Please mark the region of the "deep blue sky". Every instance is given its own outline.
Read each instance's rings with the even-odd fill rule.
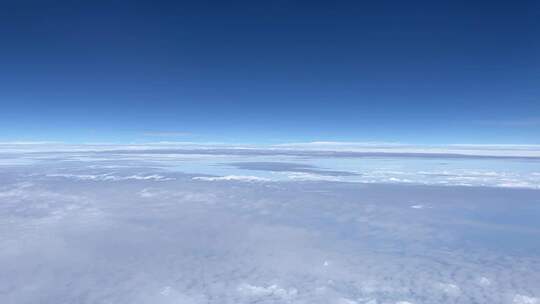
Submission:
[[[415,143],[540,143],[540,1],[251,1],[230,3],[225,1],[88,1],[5,0],[0,3],[0,141],[16,140],[111,141],[121,142],[166,140],[251,142],[255,143],[320,140],[375,141],[394,141]],[[192,134],[180,136],[156,136],[176,132]]]

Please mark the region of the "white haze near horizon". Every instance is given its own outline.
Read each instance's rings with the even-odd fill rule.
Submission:
[[[245,147],[157,145],[115,146],[11,143],[0,145],[0,291],[0,303],[217,303],[380,304],[477,303],[539,304],[540,297],[540,159],[506,154],[510,158],[431,155],[320,153],[321,148]],[[527,154],[536,152],[529,146]]]

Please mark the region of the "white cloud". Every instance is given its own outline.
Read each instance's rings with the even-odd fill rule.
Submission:
[[[242,284],[237,288],[238,292],[245,296],[249,296],[258,298],[271,297],[275,297],[279,298],[283,300],[289,301],[295,298],[298,293],[297,289],[293,288],[288,289],[282,288],[274,284],[266,287],[262,286],[258,286],[245,283],[246,284]]]
[[[517,294],[513,299],[513,304],[538,304],[540,303],[540,299],[535,297],[531,297],[523,295]]]
[[[420,145],[400,143],[370,142],[343,142],[321,141],[298,143],[287,143],[274,146],[293,150],[350,152],[369,153],[402,153],[429,154],[437,155],[438,154],[454,154],[466,156],[496,156],[503,157],[507,156],[522,157],[540,157],[540,145],[487,144],[483,145],[471,144],[426,145]]]
[[[458,296],[461,294],[461,290],[460,287],[454,284],[450,283],[439,283],[436,285],[438,289],[439,289],[446,294],[450,296]]]
[[[287,173],[287,175],[288,179],[296,181],[340,181],[343,179],[338,176],[330,176],[311,173],[308,173],[296,172],[294,173]]]
[[[175,178],[167,177],[160,175],[156,174],[146,175],[137,175],[139,174],[125,176],[121,176],[115,175],[108,173],[104,174],[47,174],[46,177],[59,177],[80,180],[105,181],[114,181],[137,180],[143,180],[164,181],[168,181],[175,180]]]
[[[358,302],[350,299],[345,298],[342,298],[338,299],[338,300],[336,304],[358,304]]]
[[[507,181],[497,184],[496,186],[500,187],[509,188],[525,188],[540,189],[540,184],[527,182],[528,181]]]
[[[131,153],[94,153],[83,150],[75,153],[29,153],[19,157],[39,158],[39,165],[2,167],[0,191],[0,228],[0,248],[0,265],[7,278],[0,285],[13,286],[0,296],[0,302],[15,303],[33,302],[45,296],[53,301],[59,293],[68,301],[86,296],[117,303],[129,301],[140,303],[200,303],[207,294],[209,302],[232,303],[293,303],[392,304],[399,299],[420,303],[483,303],[538,304],[538,260],[533,251],[519,256],[507,255],[503,246],[492,246],[487,239],[503,243],[521,231],[530,236],[538,235],[536,227],[529,222],[509,223],[500,217],[500,209],[512,219],[522,215],[523,209],[500,208],[513,201],[536,203],[535,192],[506,189],[445,189],[441,187],[318,183],[294,183],[301,180],[348,181],[348,176],[326,176],[309,172],[298,173],[249,171],[219,165],[230,160],[301,161],[326,169],[359,171],[362,175],[350,177],[359,180],[436,183],[538,187],[540,180],[537,168],[507,161],[428,161],[413,159],[414,165],[398,159],[389,161],[319,158],[310,154],[276,155],[267,149],[254,151],[261,154],[232,154],[234,149],[209,150],[212,159],[192,155],[207,148],[189,150],[186,154],[162,151],[156,153],[136,151],[147,147],[134,145],[127,148]],[[477,227],[479,232],[474,243],[466,247],[456,240]],[[126,282],[126,286],[105,291],[111,269],[115,270],[114,282]],[[428,208],[433,217],[423,216],[410,209]],[[486,216],[481,219],[470,216],[470,210],[482,211]],[[150,301],[141,301],[138,292],[148,294]],[[185,171],[190,175],[172,174],[165,170]],[[73,183],[65,179],[106,182]],[[50,252],[49,256],[32,254],[43,249]],[[249,184],[271,180],[287,181],[278,183]],[[217,181],[238,181],[247,183],[221,184]],[[175,183],[157,182],[171,179],[178,178]],[[124,179],[138,182],[114,183]],[[31,285],[36,295],[24,288]],[[65,284],[73,285],[66,293]]]
[[[166,296],[170,295],[171,291],[172,288],[170,286],[166,286],[162,288],[160,292],[161,295]]]
[[[487,286],[491,285],[491,280],[490,280],[486,277],[481,277],[479,278],[478,279],[478,284],[483,286]]]
[[[244,176],[232,175],[229,175],[225,176],[210,177],[202,176],[195,177],[191,178],[194,180],[209,181],[235,181],[254,182],[263,182],[270,181],[269,179],[261,177],[253,176]]]

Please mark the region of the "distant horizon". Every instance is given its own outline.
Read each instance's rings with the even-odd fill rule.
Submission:
[[[0,140],[0,145],[42,145],[51,144],[74,145],[138,145],[153,144],[157,145],[162,144],[176,144],[180,145],[184,144],[205,145],[230,145],[263,146],[278,146],[301,145],[335,145],[340,146],[347,145],[356,146],[415,146],[450,147],[454,146],[487,147],[540,147],[540,143],[533,142],[529,143],[496,142],[482,143],[453,142],[445,143],[432,143],[412,142],[390,141],[343,141],[321,140],[293,141],[258,142],[240,141],[236,141],[216,140],[212,141],[200,140],[152,140],[134,139],[136,140],[116,141],[87,141],[83,140],[79,141],[43,140]]]
[[[343,157],[394,156],[395,157],[453,157],[474,158],[478,157],[489,158],[540,158],[540,145],[527,144],[419,144],[376,142],[330,142],[324,141],[263,144],[255,144],[235,142],[185,142],[163,141],[159,142],[97,143],[72,143],[48,141],[15,141],[13,142],[0,142],[0,153],[17,151],[26,152],[81,151],[147,151],[169,153],[183,153],[220,154],[223,150],[227,154],[239,151],[247,155],[251,154],[256,155],[261,153],[265,155],[272,154],[279,155],[280,153],[289,154],[299,153],[306,156],[316,152],[318,157],[322,153],[339,154]]]

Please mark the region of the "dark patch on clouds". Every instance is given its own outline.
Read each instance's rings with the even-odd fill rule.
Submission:
[[[290,172],[309,173],[330,176],[356,176],[361,174],[345,171],[331,170],[327,170],[321,169],[315,166],[306,164],[299,163],[281,162],[235,162],[228,164],[239,169],[250,170],[268,171],[277,172]]]

